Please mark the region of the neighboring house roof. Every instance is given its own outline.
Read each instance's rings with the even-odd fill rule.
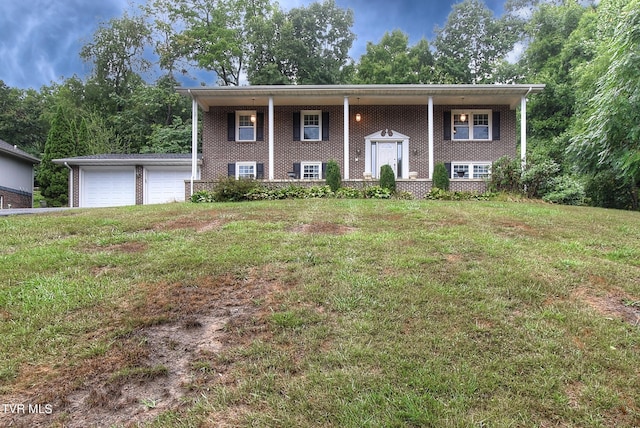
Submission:
[[[41,161],[37,158],[17,148],[17,146],[8,143],[0,139],[0,153],[7,154],[13,157],[30,162],[33,164],[39,164]]]
[[[211,106],[238,106],[267,105],[270,97],[277,98],[277,105],[341,105],[346,97],[350,98],[350,104],[373,105],[419,105],[428,103],[428,97],[433,97],[434,103],[441,105],[456,105],[497,104],[510,105],[512,109],[519,105],[523,96],[541,92],[546,85],[540,84],[501,84],[479,85],[430,85],[405,84],[401,85],[285,85],[263,86],[229,86],[190,88],[182,87],[177,89],[178,93],[193,97],[204,111],[208,111]]]
[[[135,165],[177,166],[178,165],[191,165],[191,154],[101,154],[99,155],[94,155],[74,157],[70,158],[54,159],[53,162],[57,164],[63,164],[83,166],[112,166]],[[201,155],[198,155],[198,163],[201,163]]]

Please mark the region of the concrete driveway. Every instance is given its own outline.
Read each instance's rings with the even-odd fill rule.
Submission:
[[[61,208],[31,208],[9,209],[4,209],[0,210],[0,216],[24,215],[45,213],[62,211],[71,209],[73,208],[63,207]]]

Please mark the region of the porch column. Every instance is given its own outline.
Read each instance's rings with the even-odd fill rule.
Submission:
[[[525,94],[521,99],[521,164],[523,168],[526,164],[527,137],[526,128],[527,124],[526,119],[526,111],[527,97]]]
[[[197,175],[198,135],[198,106],[197,102],[196,97],[192,95],[192,152],[191,167],[192,167],[190,183],[190,196],[194,195],[194,180],[196,179]]]
[[[268,151],[269,161],[268,159],[269,175],[268,173],[269,180],[274,180],[275,175],[274,166],[274,103],[273,96],[270,96],[268,103],[268,118],[269,116],[268,125],[269,130],[268,135]]]
[[[430,180],[433,178],[434,164],[434,112],[433,97],[429,95],[428,104],[428,154],[429,170],[428,177]]]
[[[348,181],[350,173],[349,154],[349,118],[349,99],[345,95],[344,100],[344,179]]]

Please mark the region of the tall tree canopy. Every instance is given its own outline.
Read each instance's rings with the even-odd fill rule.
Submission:
[[[410,49],[408,35],[399,30],[395,30],[391,33],[385,33],[379,44],[367,43],[366,53],[360,58],[355,79],[355,83],[370,84],[431,83],[433,79],[433,56],[430,50],[428,41],[424,39]]]
[[[503,59],[513,48],[521,33],[521,21],[514,19],[512,15],[506,15],[502,18],[496,19],[491,11],[482,0],[465,0],[460,3],[454,5],[444,27],[436,29],[436,38],[434,45],[436,50],[435,59],[440,82],[445,83],[492,83],[497,69]]]
[[[353,24],[353,11],[338,8],[334,0],[326,0],[321,3],[315,2],[306,7],[295,8],[285,13],[277,5],[272,8],[270,14],[254,20],[250,39],[251,51],[247,72],[248,78],[251,84],[338,84],[347,82],[349,74],[349,51],[355,38],[351,28]]]
[[[583,78],[590,82],[595,81],[586,104],[579,112],[570,150],[574,156],[574,160],[583,172],[596,174],[604,170],[613,170],[619,181],[627,183],[631,198],[632,209],[638,209],[638,188],[640,181],[640,0],[621,1],[617,0],[603,0],[600,6],[602,15],[599,21],[599,43],[596,58],[582,69]]]

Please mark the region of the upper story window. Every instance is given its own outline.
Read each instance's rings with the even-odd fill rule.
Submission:
[[[453,119],[452,122],[452,132],[453,140],[491,140],[492,138],[491,132],[492,126],[492,116],[491,111],[482,111],[484,110],[470,111],[459,110],[452,112]]]
[[[236,141],[256,141],[256,111],[236,111]]]
[[[322,140],[322,116],[321,111],[301,111],[301,127],[303,131],[301,136],[303,141],[318,141]]]

